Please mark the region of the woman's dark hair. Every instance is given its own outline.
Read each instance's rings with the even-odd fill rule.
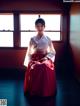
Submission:
[[[36,25],[40,23],[45,27],[45,23],[44,19],[40,18],[39,18],[35,21],[35,25]]]

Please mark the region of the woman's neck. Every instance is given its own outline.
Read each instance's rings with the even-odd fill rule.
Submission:
[[[44,34],[43,33],[38,33],[37,35],[40,39]]]

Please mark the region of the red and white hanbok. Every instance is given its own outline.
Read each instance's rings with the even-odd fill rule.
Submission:
[[[27,65],[26,74],[25,72],[24,86],[24,90],[25,94],[27,92],[29,92],[29,93],[32,97],[33,95],[40,96],[54,96],[56,91],[56,78],[54,65],[55,55],[55,50],[53,46],[52,42],[49,37],[48,37],[44,35],[40,38],[37,36],[32,37],[30,40],[29,46],[25,57],[24,64],[26,67]]]

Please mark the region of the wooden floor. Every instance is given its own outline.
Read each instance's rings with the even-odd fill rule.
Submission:
[[[49,98],[39,98],[33,97],[35,98],[29,98],[24,96],[23,87],[24,75],[24,71],[23,74],[20,74],[23,72],[21,72],[18,70],[14,70],[6,69],[8,70],[0,70],[0,72],[3,72],[0,75],[0,99],[5,98],[3,99],[7,99],[8,105],[6,106],[80,106],[80,85],[75,79],[73,75],[74,74],[68,73],[63,72],[61,73],[56,73],[57,79],[56,77],[57,81],[57,93],[55,97]],[[4,76],[2,76],[4,72],[5,71],[5,72]]]

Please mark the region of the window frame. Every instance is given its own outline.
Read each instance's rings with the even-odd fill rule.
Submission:
[[[60,24],[61,22],[60,27],[60,39],[62,40],[58,41],[51,41],[54,43],[60,43],[64,42],[63,32],[64,34],[63,29],[63,25],[62,27],[63,23],[64,19],[63,21],[64,16],[64,12],[62,11],[57,10],[55,11],[46,11],[48,12],[44,11],[9,11],[5,10],[7,11],[0,11],[0,14],[4,14],[2,13],[7,14],[13,14],[14,20],[14,24],[13,22],[14,26],[14,30],[12,31],[13,33],[13,47],[0,47],[0,51],[2,48],[2,50],[6,49],[4,50],[11,49],[9,50],[13,49],[11,50],[16,49],[22,50],[20,49],[24,50],[22,49],[26,50],[27,47],[21,47],[21,41],[20,28],[20,17],[19,19],[20,14],[34,14],[32,13],[37,14],[60,14],[61,16]],[[8,31],[12,32],[10,30],[6,30],[6,32]],[[17,21],[17,25],[16,23]],[[67,18],[66,19],[67,21]]]

